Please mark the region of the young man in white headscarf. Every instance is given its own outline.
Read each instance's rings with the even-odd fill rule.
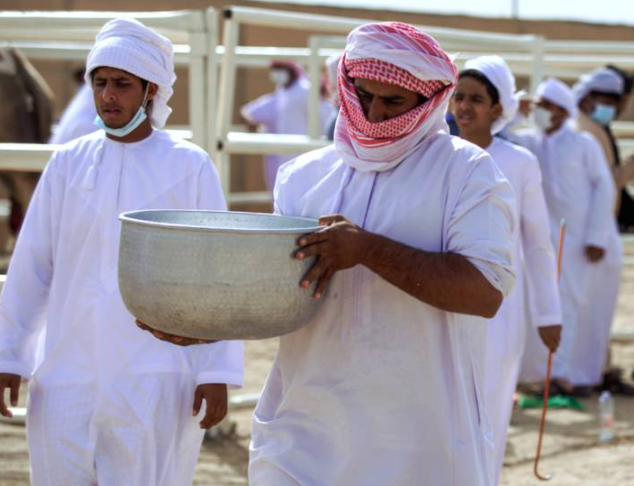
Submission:
[[[617,167],[613,169],[617,186],[624,187],[634,179],[634,155],[630,155],[626,160],[621,159],[618,145],[616,142],[616,138],[609,125],[605,131],[608,136],[612,150],[615,155],[615,160]],[[618,220],[621,231],[630,232],[634,232],[634,198],[625,190],[621,190],[619,195],[620,199],[618,207]],[[634,89],[634,75],[614,65],[607,65],[606,68],[617,74],[623,80],[623,90],[618,100],[616,115],[617,119],[621,117],[629,105],[632,93]]]
[[[611,231],[614,225],[612,213],[615,197],[615,189],[601,148],[594,137],[575,128],[574,121],[577,116],[577,104],[572,90],[560,80],[549,78],[539,85],[536,95],[535,122],[539,128],[516,134],[514,140],[524,145],[538,157],[543,175],[543,187],[550,218],[552,235],[558,237],[560,221],[565,218],[566,224],[560,283],[563,329],[561,345],[553,360],[554,392],[587,395],[587,387],[596,383],[601,377],[591,377],[595,359],[602,363],[605,359],[606,337],[597,333],[596,328],[588,324],[587,315],[596,301],[592,285],[598,263],[608,256]],[[535,382],[544,379],[547,359],[546,350],[529,335],[522,365],[520,380],[524,382]]]
[[[351,33],[339,67],[339,92],[342,105],[333,146],[303,155],[281,168],[275,190],[275,208],[281,214],[319,218],[325,229],[299,238],[295,258],[302,260],[316,255],[318,260],[299,284],[317,298],[326,299],[317,316],[303,329],[281,338],[279,352],[254,415],[249,473],[251,486],[449,485],[492,485],[491,452],[482,392],[487,319],[494,315],[515,282],[511,236],[516,224],[513,191],[488,154],[472,144],[447,134],[444,114],[457,79],[457,68],[433,38],[404,23],[362,25]]]
[[[518,283],[488,326],[487,355],[485,377],[485,402],[494,435],[495,459],[495,484],[497,484],[503,463],[507,433],[513,407],[513,402],[526,335],[525,316],[530,315],[531,332],[537,330],[545,346],[554,352],[558,348],[561,332],[561,312],[557,281],[556,261],[551,238],[550,223],[542,188],[541,173],[536,157],[526,149],[495,136],[516,117],[519,101],[516,95],[514,75],[500,56],[482,56],[466,62],[451,102],[452,111],[462,137],[487,151],[512,185],[516,195],[519,226],[513,236],[514,249],[513,260]],[[525,294],[524,279],[528,286]],[[529,298],[525,303],[527,293]]]
[[[626,190],[626,186],[634,177],[634,157],[621,161],[617,143],[610,126],[622,108],[621,99],[625,94],[624,78],[612,69],[601,68],[581,76],[573,88],[578,103],[579,111],[577,122],[578,128],[593,135],[600,143],[613,178],[616,192],[616,201],[614,211],[614,224],[610,229],[610,235],[606,257],[596,265],[593,296],[597,300],[587,313],[588,324],[599,334],[606,334],[599,340],[608,342],[616,308],[623,262],[623,250],[618,230],[618,221],[624,222],[623,229],[627,228],[627,207],[633,202]],[[616,394],[634,395],[634,388],[622,381],[620,369],[605,369],[601,385]],[[603,365],[595,360],[599,357],[589,357],[595,369],[591,374],[593,381],[601,378],[596,367]]]
[[[617,191],[617,198],[615,210],[618,217],[622,198],[630,198],[624,189],[634,176],[634,160],[621,161],[617,144],[611,129],[611,125],[616,119],[622,107],[621,102],[625,90],[623,78],[614,70],[607,68],[600,68],[581,76],[573,88],[579,110],[577,121],[578,129],[591,133],[601,145],[614,178]]]
[[[240,342],[226,342],[182,349],[160,341],[138,329],[119,296],[117,267],[121,212],[138,209],[171,208],[225,209],[223,194],[213,165],[204,151],[161,130],[171,110],[167,105],[175,78],[171,41],[133,19],[119,19],[108,22],[99,33],[87,61],[86,80],[92,87],[101,130],[68,143],[54,154],[42,177],[30,207],[11,264],[0,304],[0,410],[4,416],[12,416],[4,401],[5,389],[10,388],[12,405],[16,404],[21,377],[29,379],[28,430],[33,485],[167,486],[191,484],[204,429],[223,419],[227,405],[227,385],[242,385],[242,348]],[[47,329],[43,361],[35,363],[35,343],[39,330]],[[199,426],[196,416],[205,400],[207,410]]]

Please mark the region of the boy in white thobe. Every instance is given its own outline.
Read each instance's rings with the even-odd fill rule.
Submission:
[[[584,364],[589,352],[603,354],[607,344],[589,338],[585,316],[594,302],[591,286],[597,262],[604,258],[610,235],[610,229],[613,224],[614,186],[600,147],[591,135],[577,131],[571,123],[576,117],[576,102],[572,91],[562,82],[552,78],[542,82],[537,91],[538,101],[535,116],[539,129],[515,134],[515,140],[524,145],[538,156],[543,176],[543,188],[550,217],[553,239],[558,238],[560,220],[565,219],[566,225],[560,285],[563,325],[562,343],[553,360],[553,376],[562,381],[555,381],[557,392],[574,393],[570,386],[585,385]],[[521,382],[541,381],[545,375],[546,351],[537,342],[536,336],[529,333],[521,370]]]
[[[225,209],[225,204],[217,175],[207,155],[199,148],[152,127],[161,128],[171,110],[167,107],[174,79],[172,43],[135,20],[119,19],[107,23],[98,35],[87,62],[87,79],[94,91],[101,130],[66,144],[53,155],[41,178],[13,256],[0,305],[0,412],[10,417],[4,402],[4,387],[10,387],[14,406],[21,377],[29,378],[28,431],[33,485],[168,486],[191,484],[204,430],[223,418],[227,405],[227,385],[242,385],[242,348],[240,342],[227,342],[192,348],[178,348],[154,339],[137,328],[118,294],[117,267],[121,212],[140,209]],[[43,362],[35,363],[35,339],[42,328],[47,329]],[[206,400],[206,412],[201,424],[191,415],[201,409],[201,401]]]
[[[315,282],[314,298],[327,298],[317,316],[306,327],[281,339],[279,352],[254,415],[249,473],[251,486],[341,486],[362,485],[385,486],[483,486],[492,484],[490,444],[485,437],[488,426],[482,400],[487,318],[493,316],[514,282],[511,235],[515,224],[512,190],[488,155],[473,144],[448,136],[443,116],[458,75],[455,66],[434,40],[411,26],[398,23],[365,25],[351,32],[339,73],[339,91],[342,105],[333,146],[301,156],[281,169],[275,191],[275,209],[282,214],[320,218],[326,229],[300,238],[296,259],[319,255],[319,260],[299,285],[307,289]]]
[[[525,311],[529,311],[531,324],[537,328],[546,346],[556,352],[561,332],[561,313],[556,274],[556,263],[550,235],[550,224],[541,184],[541,173],[537,159],[526,149],[495,136],[516,117],[519,102],[515,93],[515,79],[503,59],[498,56],[483,56],[466,62],[453,97],[451,105],[461,136],[486,150],[512,185],[516,195],[519,226],[513,236],[514,244],[513,260],[517,275],[517,284],[489,325],[485,379],[485,400],[494,435],[496,485],[502,468],[508,428],[513,408],[513,401],[525,340]],[[529,301],[525,303],[524,276],[528,285]]]

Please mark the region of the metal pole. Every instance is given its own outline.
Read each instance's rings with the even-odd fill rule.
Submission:
[[[192,55],[190,60],[189,73],[189,121],[192,132],[192,142],[204,149],[207,147],[206,140],[207,131],[206,128],[206,118],[205,109],[206,105],[205,62],[205,56],[194,54],[195,46],[194,42],[205,42],[201,39],[205,36],[200,33],[192,34]]]
[[[511,0],[512,4],[511,5],[511,17],[516,20],[519,19],[519,0]]]
[[[206,104],[206,85],[205,81],[206,71],[206,59],[208,52],[208,40],[206,22],[203,12],[196,12],[192,14],[191,23],[189,29],[189,42],[191,47],[189,63],[189,117],[192,134],[192,141],[202,148],[206,148],[206,138],[207,134],[206,125],[206,116],[205,112]]]
[[[530,93],[535,94],[538,86],[541,82],[544,76],[545,70],[545,41],[544,37],[539,36],[535,38],[533,49],[534,60],[533,63],[533,69],[530,82]]]
[[[317,139],[321,137],[320,108],[320,84],[321,64],[319,54],[319,40],[311,36],[309,40],[310,57],[309,58],[309,77],[311,85],[309,95],[308,118],[308,135],[313,139]]]
[[[226,197],[229,201],[231,192],[230,187],[230,161],[229,156],[223,149],[223,144],[226,140],[230,129],[233,113],[235,94],[236,67],[235,62],[235,50],[238,42],[239,32],[239,24],[231,18],[231,10],[227,10],[223,13],[225,18],[223,36],[224,52],[221,65],[219,93],[218,94],[218,117],[216,127],[218,150],[217,156],[220,163],[220,175]]]
[[[215,9],[209,8],[206,12],[208,39],[207,62],[207,105],[206,109],[207,113],[207,151],[215,160],[215,153],[218,149],[218,134],[216,129],[218,102],[218,67],[219,57],[217,51],[219,30],[218,27],[218,15]]]

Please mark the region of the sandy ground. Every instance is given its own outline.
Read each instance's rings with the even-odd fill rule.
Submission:
[[[600,444],[597,439],[597,396],[583,401],[585,411],[555,410],[550,411],[540,470],[544,474],[553,474],[552,486],[634,486],[634,398],[616,398],[616,417],[617,439],[613,444]],[[231,418],[237,425],[235,434],[231,437],[204,442],[194,481],[195,485],[231,486],[247,485],[247,463],[251,409],[232,413]],[[540,410],[516,410],[512,420],[501,486],[525,486],[541,484],[532,474]],[[0,423],[0,486],[25,486],[29,484],[28,453],[24,427]],[[243,392],[256,392],[261,389],[276,351],[277,340],[246,343],[246,383]],[[634,242],[626,244],[626,263],[615,329],[634,331]],[[613,345],[614,363],[630,372],[634,367],[634,343]]]

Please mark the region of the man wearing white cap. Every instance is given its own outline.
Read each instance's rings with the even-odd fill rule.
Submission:
[[[515,80],[507,64],[498,56],[483,56],[466,62],[452,100],[452,110],[462,137],[480,146],[488,152],[511,184],[516,195],[519,226],[513,237],[514,249],[513,258],[518,282],[488,326],[487,357],[485,375],[485,402],[494,435],[495,461],[495,484],[497,484],[503,462],[508,428],[512,412],[513,402],[525,340],[525,316],[527,311],[532,326],[536,328],[546,347],[556,352],[561,335],[561,313],[556,274],[556,262],[552,244],[550,223],[542,188],[541,173],[537,159],[526,149],[495,136],[516,116],[519,103],[515,88]],[[529,301],[525,303],[524,276],[528,285]]]
[[[613,183],[600,146],[591,135],[576,130],[574,124],[577,114],[576,101],[571,89],[561,81],[551,78],[541,83],[536,93],[537,101],[535,119],[538,129],[531,132],[518,134],[516,140],[529,148],[539,159],[543,176],[543,187],[551,223],[551,231],[557,245],[560,221],[565,218],[566,224],[560,291],[563,323],[562,343],[553,360],[554,387],[556,392],[573,393],[571,386],[586,385],[586,371],[589,354],[604,354],[605,345],[592,339],[588,332],[585,316],[594,303],[591,284],[597,264],[606,256],[613,222],[612,212],[615,194]],[[521,381],[532,382],[544,379],[547,358],[546,350],[529,334],[522,364]]]
[[[99,33],[87,61],[86,80],[92,87],[101,130],[68,143],[54,154],[42,177],[30,207],[11,264],[0,306],[0,410],[4,416],[12,416],[4,401],[5,388],[10,388],[12,405],[16,404],[21,377],[29,378],[28,433],[33,485],[167,486],[191,484],[204,428],[219,422],[227,411],[227,385],[238,386],[242,383],[242,350],[240,342],[227,342],[187,348],[171,346],[138,329],[123,304],[118,290],[117,267],[121,212],[136,209],[169,208],[225,209],[225,204],[217,175],[207,155],[197,147],[161,130],[171,110],[168,105],[175,79],[171,41],[132,19],[119,19],[108,22]],[[42,328],[47,329],[44,356],[39,364],[34,358],[36,337]],[[206,413],[199,426],[195,417],[205,399]]]
[[[624,81],[622,77],[610,68],[601,68],[583,75],[573,87],[579,110],[577,122],[579,129],[591,133],[601,144],[611,171],[614,177],[617,190],[616,210],[618,214],[622,197],[629,197],[624,190],[629,181],[634,177],[634,161],[630,159],[624,163],[620,162],[619,152],[611,130],[611,123],[615,120],[619,110],[621,98],[624,92]]]
[[[333,146],[301,156],[280,169],[275,190],[275,209],[282,214],[320,218],[325,229],[299,238],[296,258],[320,257],[299,284],[317,298],[326,298],[317,316],[302,329],[281,338],[279,352],[254,415],[249,473],[251,486],[330,486],[375,485],[491,486],[492,464],[487,420],[482,401],[487,319],[493,316],[514,284],[511,236],[516,223],[512,189],[488,155],[473,144],[448,135],[444,115],[458,76],[456,66],[433,38],[401,22],[360,26],[349,35],[346,49],[339,65],[338,83],[341,105]]]
[[[602,68],[581,76],[573,88],[579,107],[578,125],[580,129],[588,132],[595,136],[601,145],[615,184],[616,197],[614,223],[611,227],[606,257],[596,265],[592,294],[594,298],[594,304],[588,311],[587,317],[588,339],[604,342],[609,346],[609,337],[616,308],[623,260],[623,251],[618,229],[617,219],[620,215],[622,202],[629,203],[631,199],[625,188],[634,175],[634,158],[621,162],[618,148],[610,126],[617,116],[624,91],[624,78],[613,70],[608,68]],[[586,385],[591,386],[601,384],[604,353],[594,353],[588,354],[584,380]],[[622,381],[618,370],[607,370],[603,379],[605,387],[615,393],[634,394],[634,389]]]

